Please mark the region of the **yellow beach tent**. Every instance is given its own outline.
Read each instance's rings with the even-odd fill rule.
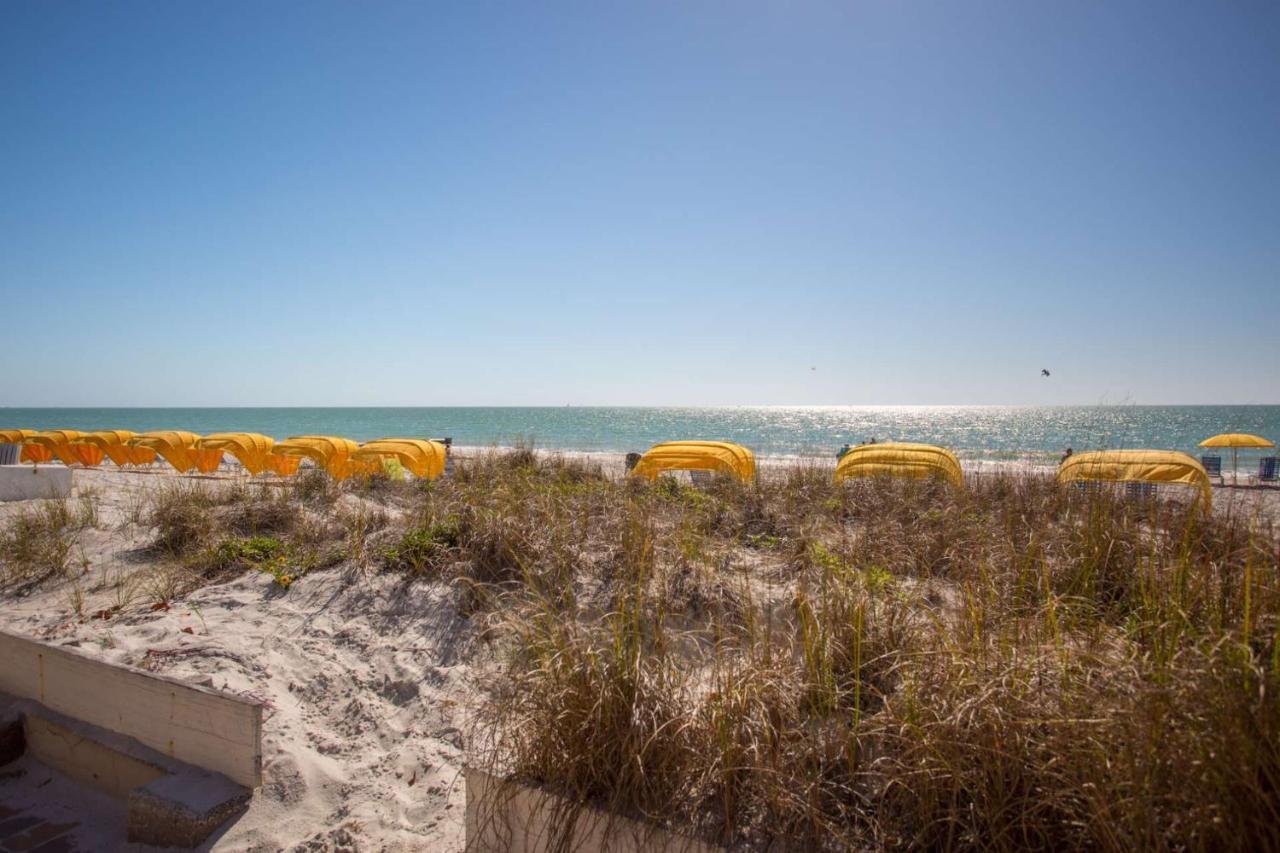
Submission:
[[[1237,433],[1215,435],[1200,442],[1199,446],[1205,448],[1229,448],[1233,450],[1232,457],[1233,482],[1238,482],[1238,452],[1239,448],[1256,449],[1274,448],[1276,446],[1274,442],[1256,435]]]
[[[126,442],[130,447],[150,449],[156,452],[178,471],[184,473],[194,469],[206,474],[216,470],[221,461],[221,451],[201,450],[196,446],[200,436],[186,431],[152,431],[137,435]]]
[[[273,453],[281,456],[311,459],[336,479],[346,479],[355,473],[373,470],[364,463],[353,463],[351,456],[360,446],[355,442],[346,438],[316,435],[293,436],[274,445]]]
[[[54,458],[53,451],[47,447],[36,444],[27,444],[26,439],[37,432],[33,430],[23,429],[12,429],[8,430],[0,430],[0,443],[22,445],[20,457],[20,462],[47,463]]]
[[[444,444],[429,440],[386,438],[362,444],[351,456],[354,461],[377,464],[387,457],[395,459],[418,478],[435,479],[441,476],[445,469],[447,454]]]
[[[79,445],[96,448],[118,466],[148,464],[154,461],[157,455],[153,449],[129,446],[127,442],[138,434],[125,430],[106,430],[87,433],[72,441],[72,445]]]
[[[267,469],[276,474],[282,476],[291,476],[297,472],[302,458],[295,456],[288,456],[273,452],[266,457],[266,461]]]
[[[645,453],[629,474],[654,481],[662,471],[711,471],[724,473],[735,477],[744,482],[749,482],[755,477],[755,460],[751,451],[737,443],[710,441],[675,441],[657,444]]]
[[[838,462],[834,477],[837,482],[847,479],[864,477],[885,476],[919,479],[940,478],[961,489],[964,485],[963,473],[958,460],[953,452],[944,448],[927,444],[893,442],[861,445],[853,448],[843,455]]]
[[[46,448],[66,465],[80,464],[86,466],[95,466],[101,463],[104,456],[102,449],[91,445],[80,445],[72,443],[83,437],[84,433],[74,430],[51,430],[32,433],[24,439],[24,445],[34,445]]]
[[[1195,459],[1185,453],[1165,450],[1129,449],[1081,452],[1070,456],[1061,463],[1057,476],[1058,483],[1081,481],[1142,482],[1186,485],[1199,489],[1205,512],[1211,511],[1212,489],[1210,480],[1203,466]]]
[[[215,433],[198,438],[196,445],[199,450],[216,452],[220,457],[224,452],[232,454],[250,474],[256,475],[274,469],[271,458],[275,442],[273,438],[255,433]],[[292,464],[296,471],[297,460]]]

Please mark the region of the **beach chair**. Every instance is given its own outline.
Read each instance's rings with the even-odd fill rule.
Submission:
[[[1145,482],[1126,482],[1125,489],[1126,498],[1138,500],[1149,500],[1155,498],[1157,491],[1157,487],[1155,483]]]
[[[708,487],[713,483],[714,477],[714,472],[705,470],[691,470],[689,473],[692,485],[698,488],[704,488]]]
[[[1259,466],[1257,474],[1252,478],[1258,485],[1267,484],[1272,484],[1280,482],[1280,459],[1275,456],[1270,456],[1259,459]]]
[[[1094,480],[1076,480],[1071,484],[1079,495],[1086,496],[1099,495],[1103,490],[1103,482]]]
[[[1220,481],[1220,485],[1225,485],[1224,478],[1222,472],[1222,460],[1221,456],[1200,456],[1200,462],[1203,467],[1210,478],[1216,478]]]

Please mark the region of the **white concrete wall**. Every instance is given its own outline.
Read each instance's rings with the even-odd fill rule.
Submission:
[[[0,501],[11,501],[66,497],[71,493],[73,474],[72,469],[57,465],[46,464],[38,466],[21,464],[17,465],[0,465]]]

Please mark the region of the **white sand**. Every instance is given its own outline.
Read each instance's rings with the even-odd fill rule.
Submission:
[[[143,542],[114,528],[125,518],[131,495],[169,477],[107,470],[77,472],[77,489],[97,488],[102,529],[85,531],[79,539],[90,568],[81,581],[85,619],[75,617],[71,584],[52,585],[25,598],[5,599],[0,625],[56,643],[73,645],[107,660],[150,667],[168,674],[265,700],[264,781],[249,810],[210,846],[219,850],[343,849],[343,838],[359,838],[361,849],[410,850],[462,850],[464,793],[459,775],[464,719],[462,701],[470,692],[459,645],[470,632],[454,611],[451,594],[444,584],[406,583],[399,575],[354,573],[342,567],[307,574],[284,593],[265,574],[250,572],[232,581],[201,589],[167,611],[152,611],[135,573],[141,566],[131,551]],[[134,599],[108,621],[89,615],[129,599]],[[0,504],[0,523],[21,506]]]

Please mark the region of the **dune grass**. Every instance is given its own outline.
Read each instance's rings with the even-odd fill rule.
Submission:
[[[68,498],[42,500],[12,516],[0,535],[0,589],[29,588],[53,577],[66,577],[73,569],[72,552],[75,544],[76,534],[99,525],[96,493],[86,492],[74,500]]]
[[[1108,493],[1077,497],[1044,478],[974,478],[964,493],[931,482],[867,481],[835,486],[824,471],[799,469],[749,488],[725,481],[704,492],[672,484],[612,483],[581,466],[494,459],[426,495],[419,531],[455,518],[461,531],[446,544],[430,533],[423,564],[460,580],[492,621],[504,666],[489,682],[474,741],[474,760],[487,769],[617,813],[647,819],[712,841],[746,849],[940,848],[945,849],[1280,849],[1279,550],[1276,531],[1258,518],[1204,516],[1174,501],[1128,503]]]

